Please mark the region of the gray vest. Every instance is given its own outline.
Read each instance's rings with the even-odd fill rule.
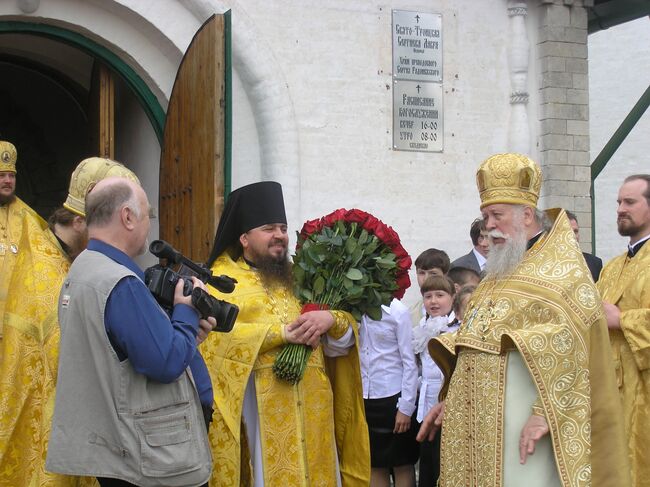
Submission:
[[[108,339],[104,323],[104,312],[107,299],[115,285],[125,276],[134,275],[129,269],[96,251],[85,250],[74,262],[63,285],[59,299],[59,318],[61,334],[55,408],[46,462],[46,470],[63,474],[119,478],[140,486],[196,486],[207,482],[211,472],[211,454],[198,394],[189,369],[169,385],[156,382],[135,371],[129,361],[120,362]]]

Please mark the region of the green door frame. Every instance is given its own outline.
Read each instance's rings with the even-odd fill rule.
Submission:
[[[76,32],[56,26],[38,23],[17,21],[0,21],[0,34],[9,33],[31,34],[50,38],[73,46],[100,60],[121,76],[139,101],[151,123],[160,145],[162,145],[166,114],[156,97],[144,81],[131,66],[110,50],[89,38]],[[225,20],[226,70],[225,87],[225,121],[224,196],[226,199],[231,192],[232,174],[232,87],[231,68],[232,64],[231,49],[231,11],[224,12]]]

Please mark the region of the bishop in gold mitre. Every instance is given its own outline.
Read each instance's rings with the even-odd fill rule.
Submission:
[[[633,485],[640,487],[650,484],[650,456],[645,449],[645,443],[650,435],[650,413],[648,409],[650,402],[650,242],[650,174],[638,174],[627,177],[618,192],[617,224],[619,235],[629,237],[628,249],[622,254],[608,262],[603,271],[598,284],[604,303],[607,319],[620,396],[622,400],[631,466]]]
[[[368,487],[370,479],[369,437],[364,414],[357,342],[358,325],[350,313],[339,311],[313,311],[300,315],[301,307],[292,290],[291,267],[287,257],[288,238],[282,188],[277,182],[264,181],[239,188],[231,194],[221,216],[209,264],[214,275],[225,274],[238,280],[234,292],[227,295],[209,287],[211,294],[239,306],[239,314],[231,333],[211,333],[200,348],[211,376],[215,399],[213,421],[209,431],[214,465],[210,486],[312,487],[317,486]],[[296,384],[277,378],[272,369],[276,357],[286,343],[296,343],[289,326],[298,316],[329,321],[310,356],[303,378]]]
[[[28,218],[33,219],[41,229],[47,228],[46,222],[15,194],[16,188],[17,166],[17,151],[15,146],[7,141],[0,141],[0,341],[3,335],[4,309],[6,302],[8,289],[15,264],[21,247],[20,242],[24,221]]]
[[[536,162],[521,154],[497,154],[484,161],[478,169],[476,178],[490,243],[485,277],[471,297],[458,332],[437,337],[429,343],[429,352],[445,374],[441,405],[433,409],[425,421],[420,437],[425,436],[435,418],[442,423],[440,487],[495,487],[508,486],[545,487],[629,486],[629,477],[621,419],[621,406],[617,394],[602,303],[564,211],[555,209],[543,213],[536,209],[543,176]]]
[[[72,261],[86,247],[87,237],[85,222],[85,196],[99,180],[111,176],[125,177],[137,181],[137,176],[118,162],[101,158],[90,158],[81,162],[72,174],[67,198],[63,206],[55,211],[49,220],[49,227],[42,228],[43,222],[36,214],[28,213],[23,216],[20,234],[15,238],[19,250],[8,288],[4,325],[3,355],[0,365],[0,486],[43,486],[54,487],[94,485],[95,480],[49,473],[44,470],[47,445],[53,411],[58,363],[59,327],[57,315],[57,303],[60,289]]]

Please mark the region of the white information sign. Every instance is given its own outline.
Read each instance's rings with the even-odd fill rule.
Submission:
[[[443,137],[442,84],[425,82],[394,80],[393,85],[393,148],[397,150],[432,152],[441,152],[443,148]]]
[[[393,75],[395,79],[442,82],[442,14],[427,13],[399,10],[392,10]]]

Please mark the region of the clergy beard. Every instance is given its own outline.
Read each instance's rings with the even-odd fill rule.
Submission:
[[[4,206],[13,203],[16,198],[15,193],[13,193],[9,195],[0,194],[0,206]]]
[[[486,276],[503,277],[510,274],[522,260],[527,250],[527,239],[522,227],[517,224],[514,229],[514,235],[508,237],[496,229],[488,233],[491,238],[501,238],[505,239],[504,244],[496,245],[490,240],[489,250],[485,268]]]
[[[643,231],[643,225],[639,225],[634,222],[631,218],[627,217],[619,217],[617,220],[617,226],[618,232],[621,236],[628,237],[635,236]]]
[[[88,239],[87,232],[85,232],[76,235],[72,242],[68,243],[69,249],[69,256],[71,260],[74,260],[80,253],[84,251],[88,243]]]
[[[288,258],[286,251],[280,256],[276,257],[268,255],[254,255],[252,263],[258,271],[262,280],[271,284],[279,284],[287,287],[292,288],[293,284],[292,265]]]

